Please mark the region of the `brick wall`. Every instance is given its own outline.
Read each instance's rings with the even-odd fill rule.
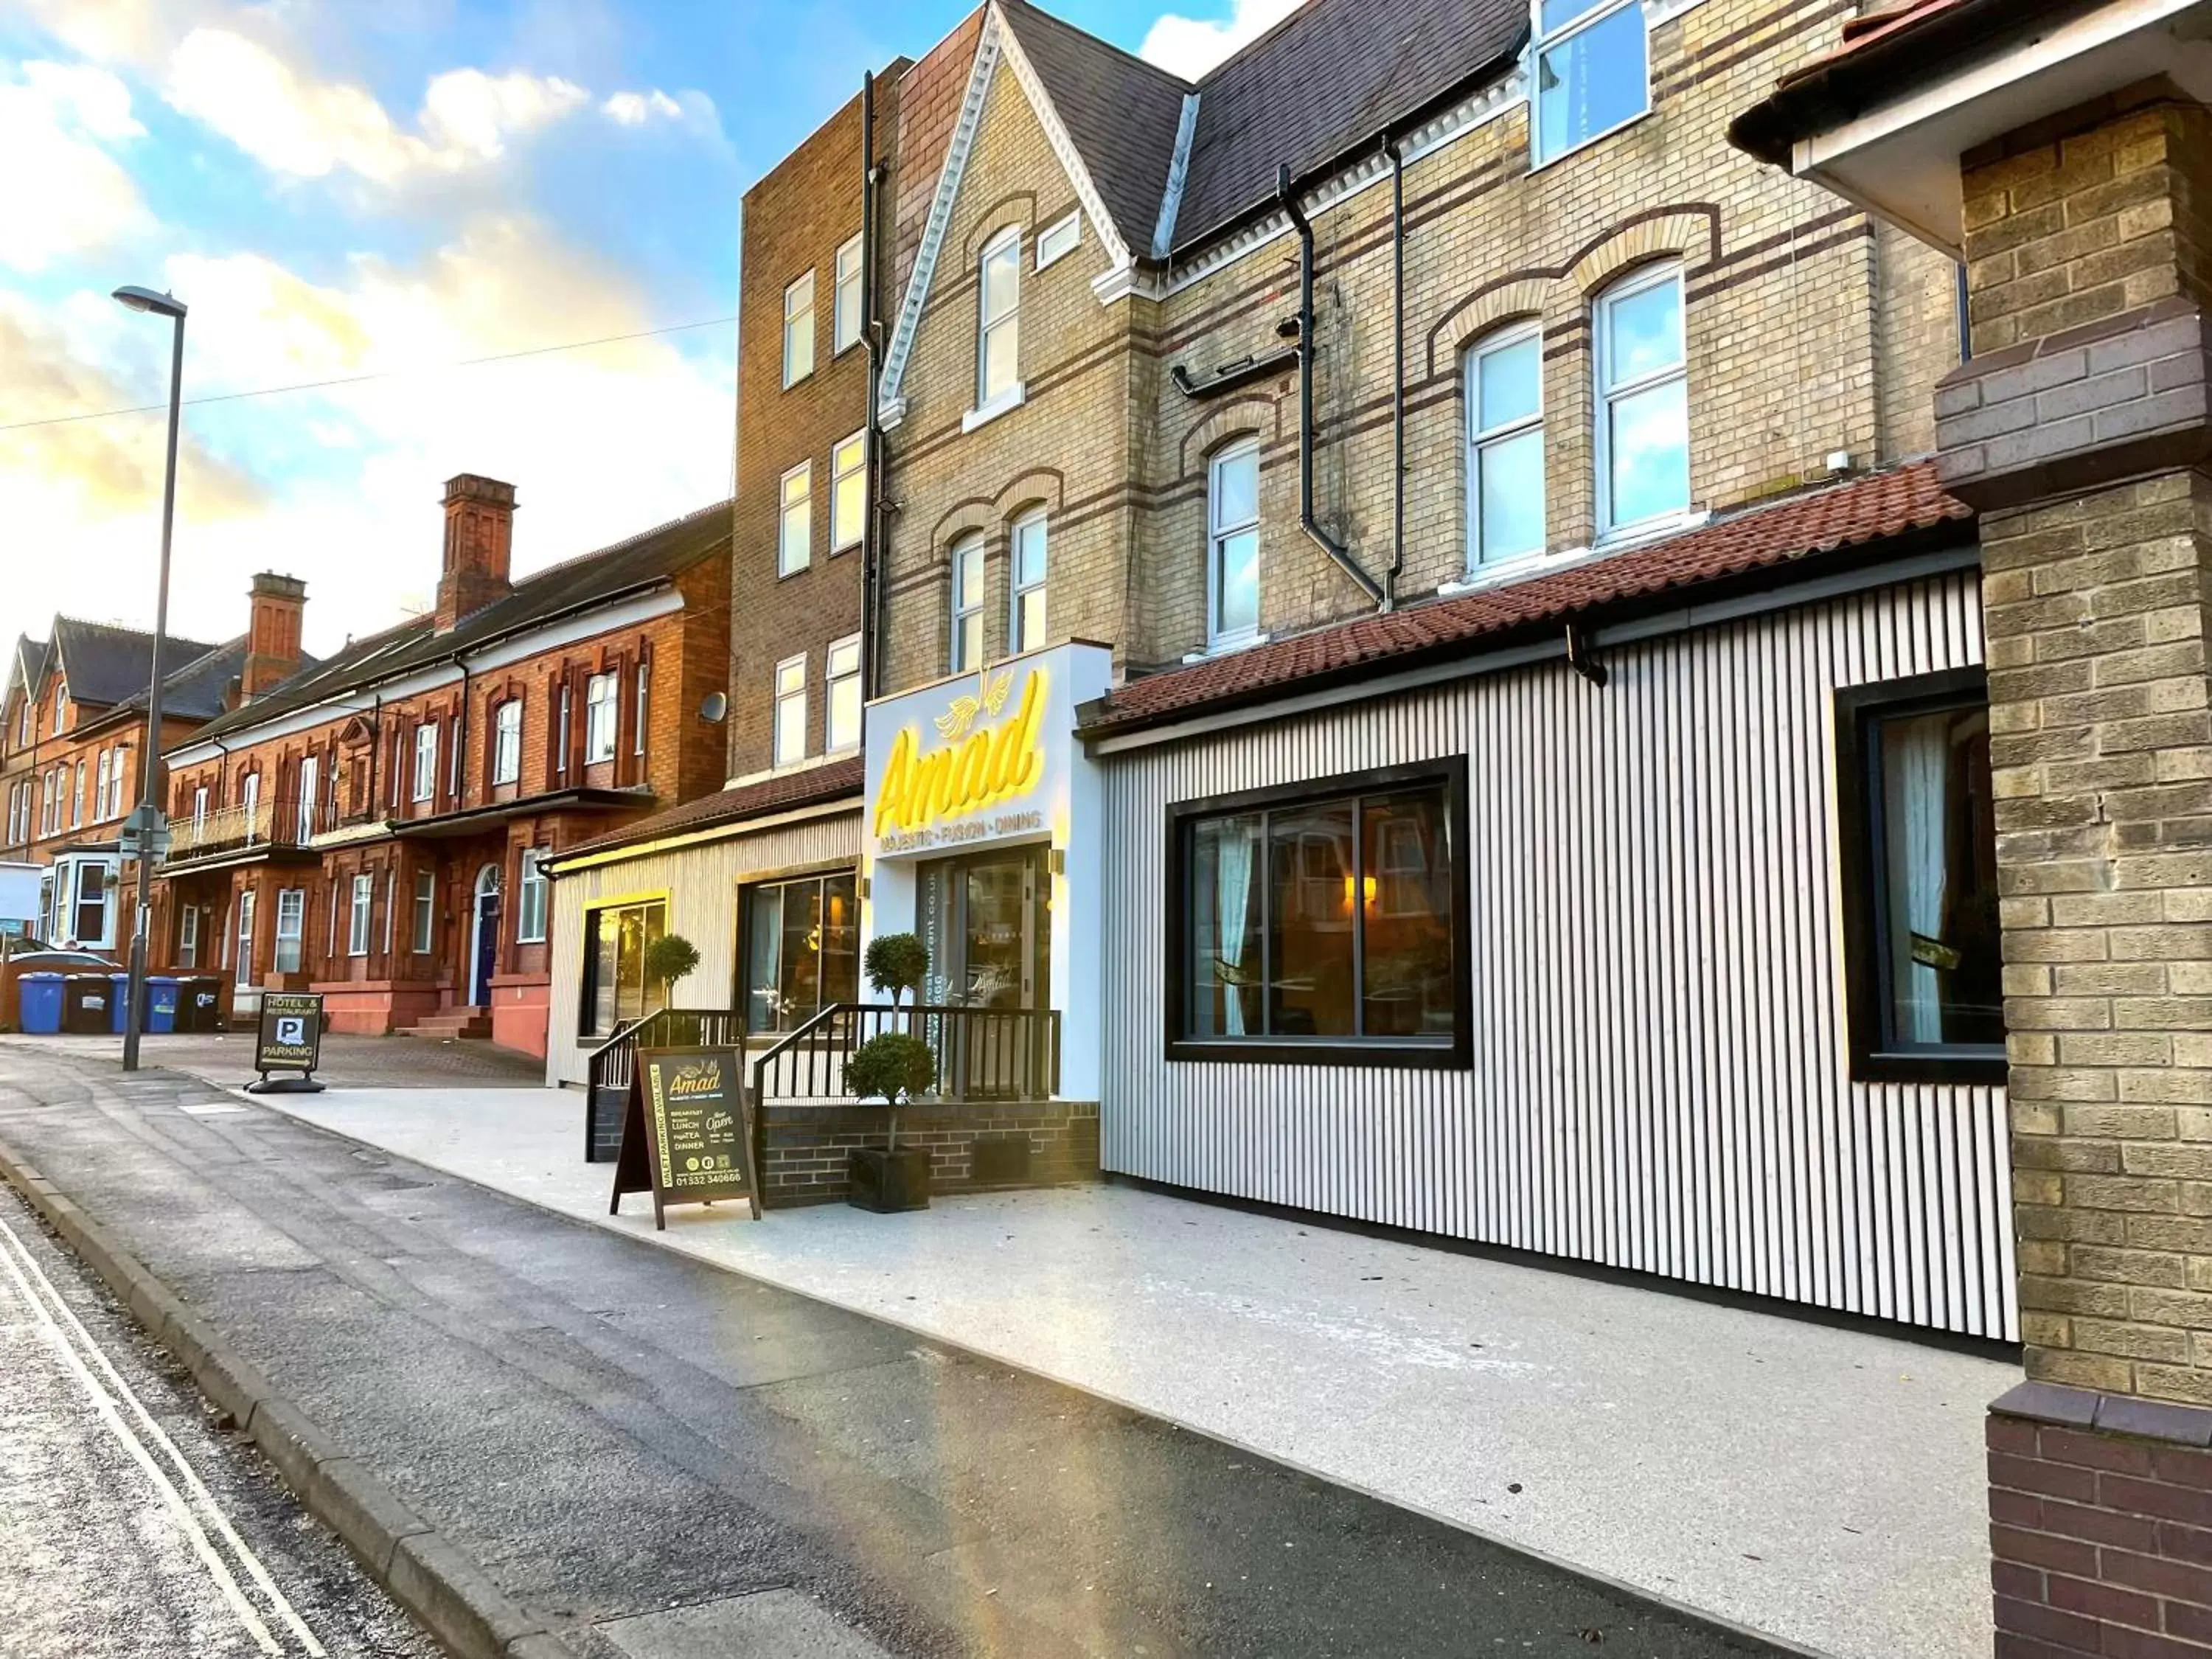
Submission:
[[[1031,1152],[1029,1175],[1021,1186],[1039,1187],[1097,1180],[1099,1171],[1098,1109],[1094,1103],[1044,1102],[997,1105],[913,1106],[900,1109],[899,1146],[929,1149],[933,1190],[940,1194],[994,1189],[975,1177],[975,1148],[980,1142],[1026,1140]],[[762,1177],[767,1201],[776,1208],[844,1200],[849,1191],[847,1172],[852,1151],[887,1145],[889,1127],[881,1107],[770,1105],[762,1130],[766,1155]]]

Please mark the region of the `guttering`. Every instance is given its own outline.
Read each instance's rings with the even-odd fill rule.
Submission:
[[[860,646],[862,684],[870,697],[881,695],[878,650],[883,583],[879,568],[881,535],[879,520],[881,430],[878,406],[882,372],[883,343],[875,304],[878,265],[877,197],[880,170],[875,158],[875,74],[865,72],[861,94],[862,270],[860,333],[866,356],[866,405],[864,428],[864,488],[866,503],[863,515],[861,633]]]
[[[1384,580],[1383,610],[1395,609],[1397,585],[1404,569],[1406,505],[1406,404],[1405,376],[1406,343],[1404,156],[1398,139],[1386,136],[1382,147],[1392,169],[1393,316],[1393,532],[1391,562]]]
[[[1313,476],[1315,441],[1314,381],[1314,310],[1315,243],[1312,226],[1298,203],[1287,162],[1278,168],[1278,198],[1297,234],[1300,249],[1300,295],[1296,348],[1300,377],[1298,441],[1300,486],[1300,526],[1309,538],[1334,561],[1382,611],[1392,608],[1389,597],[1346,549],[1320,526],[1315,514]]]

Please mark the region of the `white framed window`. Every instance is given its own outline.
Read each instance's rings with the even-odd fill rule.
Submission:
[[[558,775],[566,776],[568,771],[571,731],[571,688],[565,679],[559,687],[557,696],[557,742],[556,769]]]
[[[1596,372],[1599,391],[1595,438],[1599,531],[1601,536],[1686,513],[1690,506],[1687,384],[1681,275],[1679,267],[1666,265],[1632,276],[1601,296],[1596,310]]]
[[[113,869],[103,861],[76,863],[71,920],[74,937],[82,946],[104,948],[112,943]]]
[[[862,241],[857,234],[839,248],[836,256],[833,315],[833,355],[841,353],[860,340],[862,304]]]
[[[425,720],[415,727],[411,791],[412,799],[417,802],[429,801],[434,797],[439,738],[438,728],[434,722]]]
[[[1209,468],[1208,613],[1208,644],[1212,648],[1234,646],[1257,638],[1260,621],[1259,560],[1259,451],[1256,441],[1248,440],[1232,445],[1214,458]]]
[[[96,823],[106,817],[112,758],[111,751],[104,749],[97,753],[93,799],[94,820]],[[85,768],[80,761],[75,769],[75,784],[70,821],[71,829],[82,823],[85,802]]]
[[[392,951],[393,940],[394,915],[396,908],[396,869],[386,869],[383,934],[381,943],[382,951],[388,958]]]
[[[448,722],[450,729],[447,743],[447,787],[449,797],[458,804],[461,796],[463,781],[461,772],[463,758],[462,726],[463,715],[458,710]]]
[[[236,928],[234,961],[235,982],[240,985],[251,984],[253,960],[253,948],[258,906],[258,892],[249,889],[240,891],[235,910]]]
[[[520,854],[520,897],[518,908],[516,940],[517,944],[544,943],[547,935],[548,880],[540,865],[544,854],[538,848],[525,848]]]
[[[262,829],[258,817],[259,772],[245,774],[240,785],[240,805],[246,840],[251,842],[260,838]]]
[[[986,581],[985,544],[978,534],[957,542],[951,550],[951,608],[948,660],[950,672],[956,673],[975,670],[981,665],[984,653],[983,607]]]
[[[836,446],[832,456],[831,548],[832,553],[860,544],[865,534],[866,503],[866,434],[864,429]]]
[[[1041,510],[1018,518],[1012,528],[1011,609],[1009,631],[1012,652],[1018,653],[1039,649],[1045,642],[1047,621],[1048,526],[1046,514]]]
[[[863,701],[860,672],[860,635],[854,634],[836,641],[828,647],[825,659],[827,750],[833,754],[858,749],[861,743]]]
[[[374,877],[363,872],[352,878],[348,937],[348,951],[350,957],[365,957],[369,951],[374,902]]]
[[[418,871],[414,879],[414,896],[410,947],[414,954],[427,955],[432,951],[435,921],[435,875],[431,870]]]
[[[805,757],[807,736],[806,658],[803,654],[781,660],[776,666],[774,726],[774,763],[777,767],[792,763]]]
[[[501,703],[495,714],[493,772],[492,781],[495,785],[508,785],[519,782],[522,739],[523,702],[517,697]]]
[[[611,672],[591,676],[586,684],[586,763],[594,764],[613,760],[616,751],[619,690],[618,675]]]
[[[1079,209],[1040,233],[1036,240],[1035,269],[1041,271],[1076,249],[1080,241],[1081,214]]]
[[[273,967],[278,973],[296,973],[301,970],[305,890],[298,889],[287,889],[278,891]]]
[[[191,969],[197,966],[199,945],[200,912],[197,906],[188,904],[179,912],[178,956],[179,966]]]
[[[811,560],[811,459],[783,474],[780,484],[780,510],[778,536],[778,574],[784,577],[806,568]]]
[[[977,411],[991,410],[1019,398],[1021,392],[1018,367],[1018,325],[1021,239],[1019,227],[1009,227],[994,236],[983,251],[980,261],[977,368]]]
[[[651,690],[651,665],[649,660],[640,660],[635,670],[635,725],[634,752],[642,757],[647,751]]]
[[[299,765],[297,812],[297,840],[303,844],[315,835],[319,774],[319,757],[312,753],[303,757]],[[280,895],[279,935],[282,939],[283,902]]]
[[[782,385],[787,390],[811,375],[813,368],[815,337],[814,297],[814,274],[811,270],[786,287],[783,303]]]
[[[209,808],[210,791],[206,786],[198,786],[193,791],[191,815],[192,823],[195,833],[204,830]]]
[[[1532,321],[1510,325],[1479,343],[1467,356],[1466,398],[1468,416],[1468,564],[1470,570],[1542,552],[1546,536],[1544,412],[1542,393],[1542,340],[1540,323]]]
[[[1535,164],[1540,166],[1638,118],[1650,108],[1649,44],[1642,0],[1534,0],[1535,89],[1533,136]]]

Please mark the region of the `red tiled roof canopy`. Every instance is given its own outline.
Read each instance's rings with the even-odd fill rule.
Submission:
[[[685,803],[609,834],[562,849],[549,862],[556,868],[561,862],[584,854],[706,830],[860,794],[864,786],[865,770],[862,758],[857,755],[802,770],[783,773]]]
[[[1923,462],[1741,513],[1690,532],[1539,577],[1331,627],[1133,681],[1090,707],[1082,726],[1085,736],[1158,724],[1214,706],[1251,702],[1316,677],[1343,677],[1360,668],[1451,647],[1628,601],[1788,563],[1806,556],[1886,540],[1972,517],[1970,508],[1941,491],[1933,462]]]

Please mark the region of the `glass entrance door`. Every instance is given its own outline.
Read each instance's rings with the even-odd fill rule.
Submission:
[[[1042,848],[1023,848],[933,863],[921,871],[922,934],[931,957],[926,1000],[952,1011],[932,1022],[940,1060],[940,1085],[956,1097],[1039,1098],[1050,1092],[1050,879]]]

